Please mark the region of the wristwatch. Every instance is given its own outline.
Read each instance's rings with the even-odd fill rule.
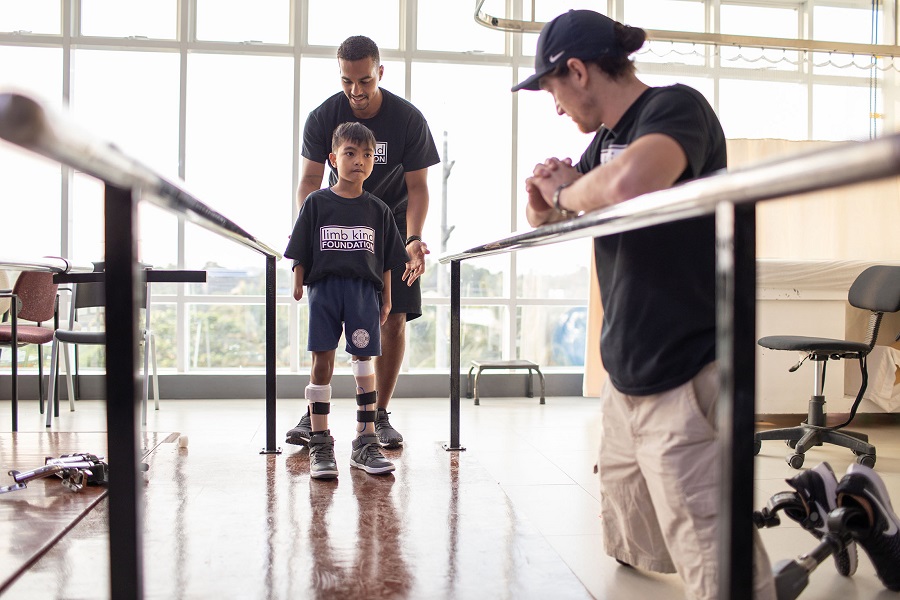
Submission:
[[[407,238],[405,244],[407,246],[414,241],[420,241],[421,243],[421,237],[417,235],[412,235],[408,237]]]
[[[560,205],[560,195],[563,189],[567,188],[572,183],[564,183],[557,187],[553,195],[552,202],[554,209],[565,219],[573,218],[577,216],[577,212],[568,210],[564,208]]]

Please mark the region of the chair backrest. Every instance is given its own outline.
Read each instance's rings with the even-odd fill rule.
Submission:
[[[71,308],[70,321],[72,328],[76,319],[76,311],[81,309],[101,307],[105,307],[105,282],[88,282],[75,284]],[[147,309],[147,283],[140,288],[138,295],[138,302],[141,308]]]
[[[58,285],[53,282],[53,273],[24,271],[20,273],[15,283],[13,290],[21,302],[21,308],[17,311],[18,318],[35,322],[49,322],[54,318]]]
[[[851,286],[848,296],[849,303],[858,308],[871,311],[864,341],[868,348],[867,354],[874,348],[884,313],[892,313],[900,310],[900,266],[877,265],[868,268],[859,275]]]
[[[866,269],[856,278],[849,291],[848,299],[850,304],[858,308],[883,313],[892,313],[900,310],[900,266],[875,265]]]
[[[0,319],[5,320],[6,314],[9,309],[11,302],[11,298],[0,297]],[[10,290],[10,283],[8,273],[5,271],[0,270],[0,290]]]

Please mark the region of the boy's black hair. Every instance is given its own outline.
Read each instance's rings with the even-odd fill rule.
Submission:
[[[342,144],[349,142],[356,144],[362,147],[368,147],[374,150],[376,145],[376,140],[374,134],[369,128],[362,124],[357,122],[346,122],[339,125],[334,131],[332,138],[332,152],[336,152]]]
[[[376,65],[380,65],[380,53],[378,47],[373,40],[365,36],[360,35],[347,38],[339,47],[337,51],[337,58],[341,60],[354,61],[370,58],[374,60]]]

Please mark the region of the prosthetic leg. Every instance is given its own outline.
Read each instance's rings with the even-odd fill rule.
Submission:
[[[15,483],[9,486],[0,487],[0,494],[25,489],[28,481],[48,477],[55,475],[61,479],[64,486],[75,492],[80,491],[86,484],[103,484],[108,483],[108,465],[104,462],[102,457],[86,453],[63,455],[59,458],[46,458],[44,466],[24,472],[14,470],[8,471]]]
[[[793,560],[781,560],[774,565],[773,572],[778,600],[792,600],[798,597],[808,584],[810,575],[820,564],[833,555],[845,549],[854,540],[847,522],[860,518],[862,511],[858,508],[839,507],[829,513],[827,521],[828,531],[820,539],[819,543],[811,552],[804,554]],[[771,498],[764,509],[754,512],[753,517],[754,524],[759,528],[774,527],[780,525],[779,510],[788,514],[793,511],[793,519],[797,521],[796,515],[806,514],[807,508],[796,492],[780,492]]]
[[[375,381],[375,372],[372,360],[361,360],[353,359],[350,364],[357,386],[356,402],[357,406],[357,435],[353,442],[350,462],[351,466],[365,471],[371,474],[385,474],[394,470],[395,466],[383,456],[379,442],[376,435],[375,424],[377,416],[377,393],[374,389]]]

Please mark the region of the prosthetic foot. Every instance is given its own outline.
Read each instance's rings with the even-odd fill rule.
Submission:
[[[785,514],[793,520],[797,522],[820,541],[828,531],[827,517],[829,513],[837,507],[836,490],[838,483],[835,475],[828,462],[822,462],[814,468],[799,473],[786,481],[796,492],[802,502],[803,510],[798,510],[793,507],[785,509]],[[858,565],[858,554],[855,542],[850,540],[844,548],[835,552],[833,556],[836,568],[841,575],[849,577],[855,573]]]
[[[837,505],[846,512],[845,523],[852,536],[863,548],[870,558],[881,581],[889,590],[900,591],[900,519],[894,511],[885,484],[872,468],[852,463],[837,487]]]

